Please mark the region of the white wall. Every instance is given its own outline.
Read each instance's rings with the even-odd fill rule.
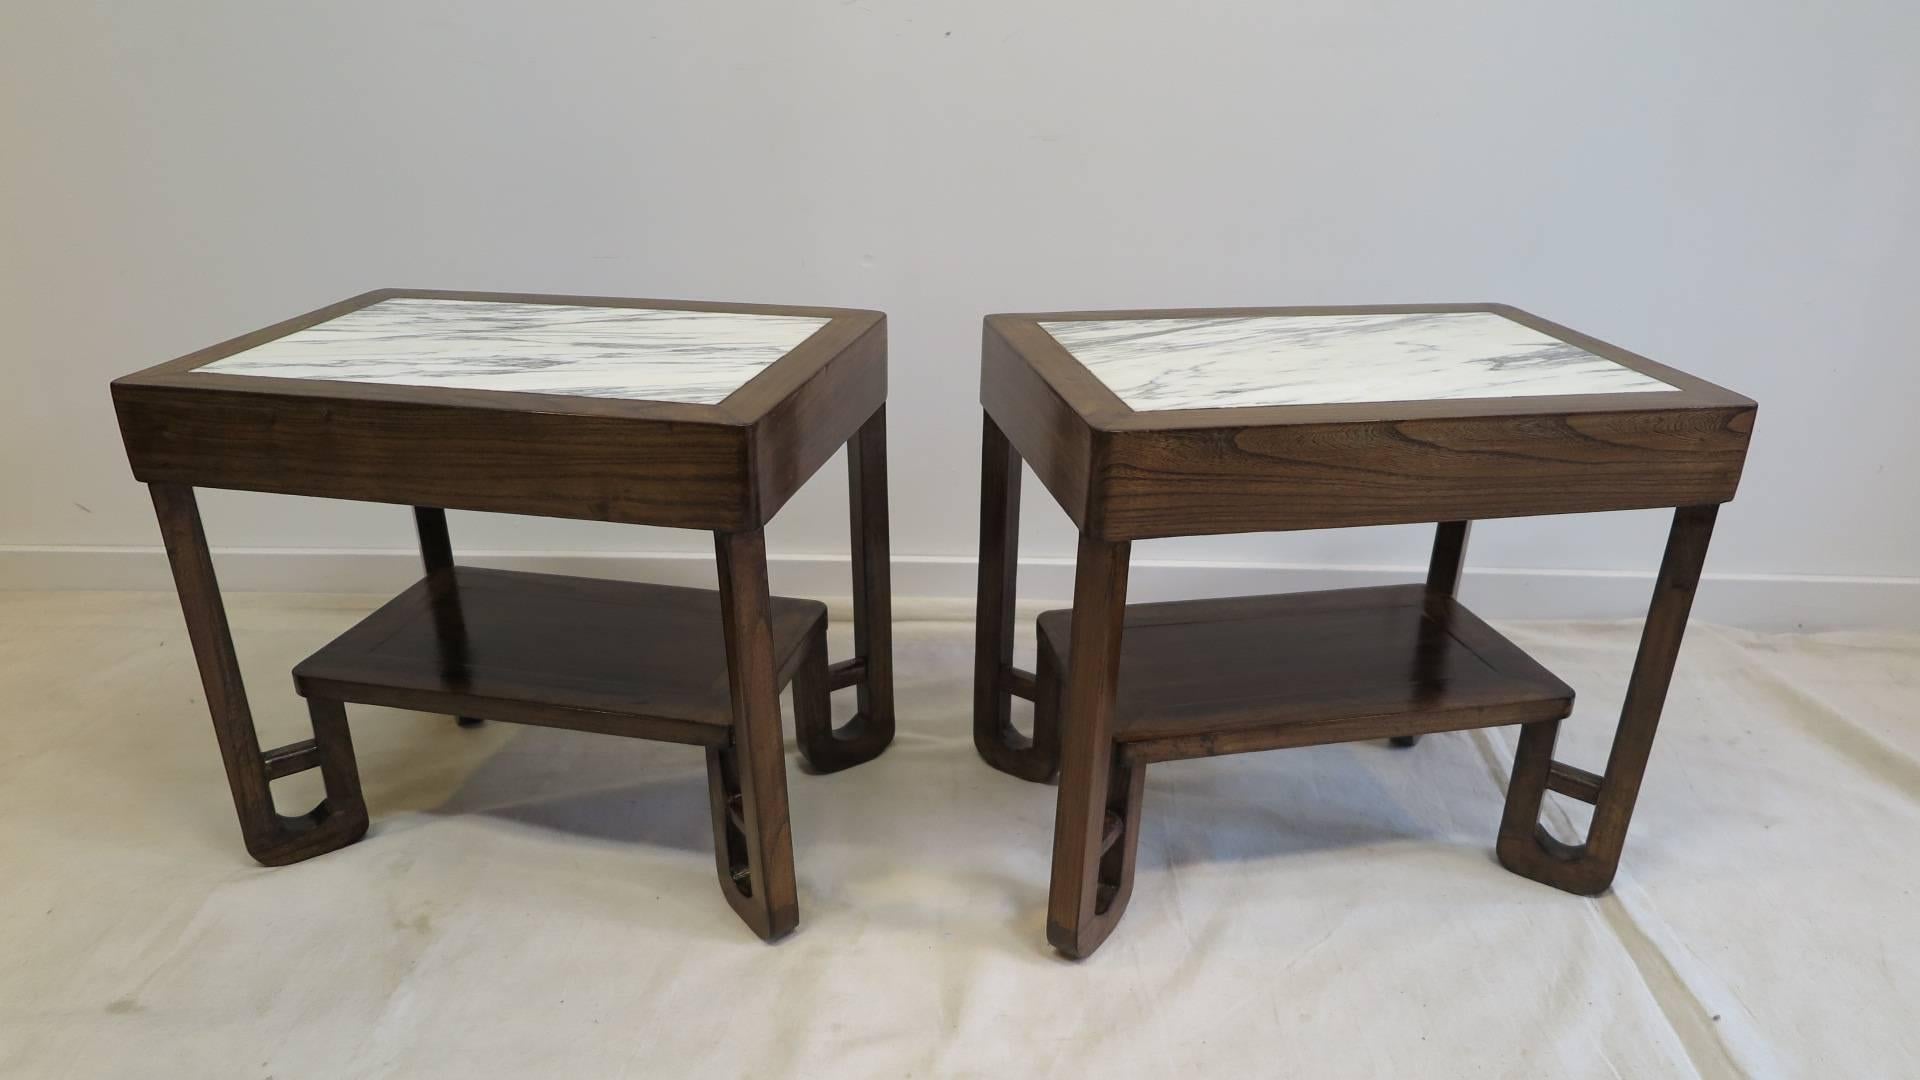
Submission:
[[[1509,301],[1738,389],[1763,406],[1741,497],[1722,516],[1703,607],[1756,625],[1919,619],[1913,298],[1920,293],[1920,16],[1910,2],[1630,2],[1575,5],[1499,0],[1224,0],[1198,3],[821,0],[745,3],[542,2],[121,3],[15,0],[0,9],[0,453],[0,584],[162,585],[151,513],[122,458],[105,387],[112,377],[372,286],[398,285],[860,305],[891,313],[893,526],[902,592],[967,596],[976,517],[978,319],[1000,309],[1488,299]],[[1494,522],[1477,529],[1470,565],[1554,574],[1475,575],[1511,614],[1584,613],[1639,602],[1645,579],[1591,571],[1651,571],[1665,526],[1657,514]],[[351,587],[402,558],[282,558],[283,550],[401,549],[412,542],[404,510],[219,493],[203,499],[215,543],[255,550],[235,583]],[[1240,577],[1186,562],[1352,568],[1420,563],[1426,532],[1397,529],[1136,544],[1136,593],[1231,589],[1302,574],[1271,570]],[[456,543],[494,552],[710,552],[696,534],[460,514]],[[779,553],[844,552],[843,484],[836,464],[783,512],[769,535]],[[1029,591],[1062,595],[1071,526],[1033,483],[1024,552],[1048,565]],[[837,591],[824,561],[777,568],[776,584]]]

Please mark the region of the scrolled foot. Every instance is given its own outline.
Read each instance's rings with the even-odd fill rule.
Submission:
[[[1056,661],[1042,649],[1033,683],[1033,736],[1029,737],[1018,732],[1004,711],[997,715],[976,715],[974,742],[978,753],[992,767],[1024,780],[1037,783],[1052,783],[1057,779],[1060,769],[1059,719],[1061,702],[1061,682]],[[1012,683],[1011,669],[1002,671],[999,677],[1003,684]],[[1010,702],[1005,702],[1000,708],[1010,708]]]
[[[1030,782],[1051,784],[1059,775],[1058,747],[1042,747],[1010,726],[998,732],[975,732],[975,748],[980,757],[993,768]]]
[[[891,743],[894,733],[890,725],[884,726],[875,723],[867,713],[860,713],[839,727],[824,727],[802,733],[798,741],[800,753],[814,772],[824,774],[840,771],[872,760],[880,755]]]
[[[345,847],[363,838],[369,829],[369,819],[364,803],[354,800],[338,804],[330,796],[307,813],[299,816],[275,815],[270,829],[263,835],[246,835],[245,842],[249,855],[264,866],[285,866]]]
[[[1496,846],[1496,856],[1501,865],[1513,873],[1573,894],[1590,896],[1607,892],[1618,869],[1618,859],[1607,860],[1591,853],[1585,845],[1569,845],[1555,838],[1542,827],[1536,827],[1532,835],[1501,834]]]
[[[883,719],[864,709],[838,728],[832,724],[830,667],[827,660],[824,625],[811,633],[806,653],[795,673],[792,685],[797,746],[803,758],[815,773],[833,773],[873,760],[891,744],[895,731],[890,714]],[[863,701],[869,697],[863,690]]]

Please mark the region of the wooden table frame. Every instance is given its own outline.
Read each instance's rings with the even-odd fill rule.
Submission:
[[[1060,780],[1047,937],[1065,955],[1084,958],[1109,936],[1130,897],[1145,767],[1118,751],[1114,721],[1131,540],[1157,537],[1425,522],[1439,522],[1425,588],[1451,598],[1457,589],[1472,519],[1670,507],[1675,514],[1610,759],[1598,775],[1552,760],[1558,717],[1524,724],[1496,850],[1502,864],[1517,873],[1577,894],[1604,891],[1616,871],[1719,504],[1734,497],[1757,407],[1741,395],[1503,304],[1459,304],[1057,313],[989,316],[985,321],[981,393],[985,413],[974,707],[974,745],[991,766],[1031,781]],[[1676,391],[1134,412],[1038,325],[1045,320],[1442,312],[1494,312],[1666,382]],[[1063,701],[1012,662],[1021,468],[1024,459],[1080,530]],[[1561,843],[1537,824],[1539,805],[1548,789],[1591,803],[1596,809],[1584,843]],[[1021,736],[1009,719],[1013,696],[1036,701],[1033,736]],[[1418,721],[1404,721],[1392,731],[1396,743],[1411,746]],[[1203,739],[1184,757],[1233,751]]]
[[[886,450],[886,339],[884,315],[872,311],[496,293],[380,289],[115,381],[112,394],[135,478],[149,484],[248,852],[265,865],[283,865],[339,848],[362,837],[369,825],[342,702],[309,696],[314,738],[263,752],[252,719],[193,489],[211,487],[411,505],[428,575],[454,567],[444,510],[464,509],[690,528],[714,533],[732,712],[731,735],[707,750],[719,876],[726,899],[758,936],[773,941],[798,921],[763,525],[842,444],[848,448],[856,655],[828,668],[796,673],[797,726],[801,751],[818,772],[839,770],[876,757],[894,736]],[[831,321],[716,405],[708,405],[198,373],[201,365],[379,301],[403,297],[815,316]],[[270,781],[314,767],[322,772],[327,797],[310,812],[293,818],[276,812]],[[857,687],[858,714],[837,730],[822,705],[825,692]]]

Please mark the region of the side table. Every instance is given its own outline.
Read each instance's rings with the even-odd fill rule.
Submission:
[[[792,680],[800,750],[820,772],[873,759],[893,738],[885,428],[885,316],[857,310],[510,294],[383,290],[364,294],[115,381],[112,394],[134,476],[150,486],[248,852],[265,865],[289,864],[355,842],[369,826],[343,706],[357,702],[686,743],[706,749],[719,881],[730,905],[762,939],[776,940],[798,923],[778,693]],[[295,689],[308,699],[314,738],[264,751],[257,738],[196,503],[196,486],[412,505],[427,573],[419,582],[297,667]],[[719,592],[457,567],[443,512],[450,508],[710,530],[718,559]],[[823,604],[769,596],[762,527],[843,443],[849,449],[856,655],[828,665]],[[304,816],[278,814],[268,786],[279,777],[319,768],[326,799]],[[857,686],[858,714],[835,730],[827,696]]]
[[[994,767],[1035,782],[1060,778],[1048,916],[1048,940],[1067,956],[1086,957],[1110,934],[1130,898],[1146,764],[1157,761],[1383,737],[1407,746],[1421,733],[1512,724],[1523,725],[1496,854],[1509,870],[1576,894],[1605,891],[1616,870],[1718,508],[1735,495],[1757,407],[1750,399],[1503,304],[1085,312],[989,316],[985,321],[981,399],[985,414],[974,722],[976,749]],[[1572,691],[1454,599],[1472,519],[1661,507],[1676,509],[1611,755],[1599,775],[1552,759],[1558,724],[1572,709]],[[1130,541],[1152,537],[1438,522],[1425,583],[1278,596],[1126,606]],[[1021,467],[1024,458],[1080,530],[1073,608],[1041,615],[1036,673],[1011,664]],[[1537,825],[1545,790],[1594,804],[1585,841],[1565,844]],[[1035,701],[1033,735],[1023,736],[1009,721],[1013,695]]]

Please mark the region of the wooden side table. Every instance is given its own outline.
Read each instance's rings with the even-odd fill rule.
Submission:
[[[822,772],[875,758],[893,738],[885,425],[885,316],[869,311],[575,297],[384,290],[353,298],[116,381],[112,392],[133,474],[151,488],[248,852],[268,866],[303,860],[359,840],[368,827],[343,704],[360,702],[694,744],[706,748],[718,871],[727,902],[759,936],[773,941],[798,923],[778,693],[792,680],[800,751]],[[251,717],[193,491],[200,486],[412,505],[427,571],[422,580],[297,667],[294,684],[310,705],[313,739],[262,751]],[[678,527],[714,533],[719,592],[456,567],[443,511],[449,508]],[[823,604],[769,596],[762,525],[845,443],[850,470],[856,656],[828,665]],[[326,800],[304,816],[279,815],[268,787],[274,779],[319,768]],[[833,729],[827,694],[851,685],[859,696],[856,718]]]
[[[1066,955],[1087,956],[1110,934],[1130,895],[1146,764],[1157,761],[1387,736],[1406,746],[1422,732],[1523,724],[1496,854],[1514,872],[1578,894],[1605,891],[1615,873],[1719,504],[1734,497],[1757,407],[1748,398],[1507,306],[1497,304],[1095,312],[988,316],[985,326],[981,399],[985,412],[974,742],[990,765],[1034,782],[1060,777],[1047,936]],[[1558,723],[1571,711],[1572,691],[1454,599],[1472,519],[1673,506],[1676,512],[1611,755],[1601,775],[1552,760]],[[1124,604],[1131,541],[1150,537],[1439,522],[1426,583],[1396,587],[1137,606]],[[1021,460],[1025,459],[1080,530],[1073,608],[1042,615],[1037,674],[1011,664]],[[1595,805],[1585,842],[1561,843],[1536,824],[1547,789]],[[1008,720],[1012,695],[1035,701],[1034,735],[1022,736]]]

